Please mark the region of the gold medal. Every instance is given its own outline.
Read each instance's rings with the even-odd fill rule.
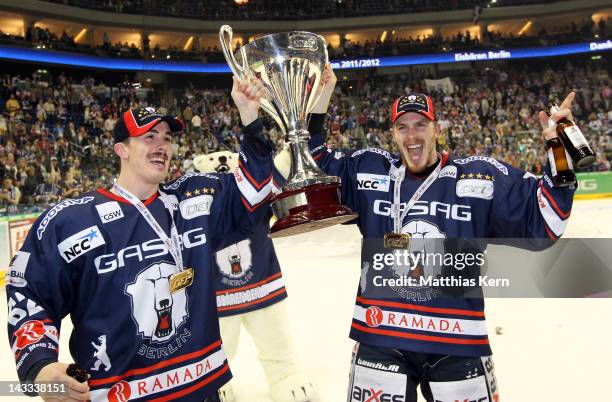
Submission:
[[[384,247],[391,249],[408,249],[410,241],[410,234],[406,234],[404,233],[400,234],[396,233],[385,233],[384,238]]]
[[[170,280],[170,292],[173,293],[192,285],[194,277],[194,272],[193,268],[186,268],[179,272],[171,275]]]

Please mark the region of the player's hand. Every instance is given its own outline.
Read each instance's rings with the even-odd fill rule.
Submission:
[[[266,90],[263,84],[259,79],[252,82],[239,80],[237,77],[233,76],[233,85],[231,95],[240,113],[241,121],[244,126],[247,126],[258,118],[258,111],[260,106],[261,98],[265,96]]]
[[[81,383],[66,374],[66,371],[68,364],[56,362],[47,365],[42,368],[35,379],[35,383],[41,382],[54,383],[62,383],[67,385],[67,392],[60,395],[56,394],[54,395],[40,394],[40,397],[45,401],[87,401],[91,399],[91,396],[89,392],[89,387],[87,383]]]
[[[313,108],[311,113],[315,113],[322,114],[327,112],[332,95],[337,82],[337,78],[329,62],[325,67],[321,79],[322,91],[321,95],[319,99]]]
[[[564,100],[559,107],[559,111],[552,114],[550,118],[552,118],[556,122],[564,117],[570,120],[573,120],[573,117],[571,113],[571,106],[575,97],[575,92],[570,92]],[[539,111],[539,118],[541,125],[543,129],[543,134],[545,141],[553,138],[557,137],[556,130],[556,125],[549,128],[549,118],[544,111]]]

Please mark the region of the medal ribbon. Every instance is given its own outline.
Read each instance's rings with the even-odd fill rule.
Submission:
[[[136,197],[127,190],[122,187],[115,182],[113,187],[117,193],[131,203],[140,213],[165,245],[173,258],[179,270],[184,268],[181,250],[180,247],[180,240],[176,226],[173,217],[173,209],[171,203],[166,194],[160,191],[160,197],[165,207],[170,213],[171,229],[170,231],[171,235],[170,239],[158,223],[155,218],[151,213],[144,205],[141,200]]]
[[[400,215],[400,195],[401,185],[404,179],[406,171],[406,166],[403,165],[394,173],[389,172],[391,177],[394,181],[394,199],[392,207],[392,210],[394,222],[394,233],[401,234],[402,224],[409,211],[422,196],[425,192],[437,178],[439,176],[442,166],[442,160],[440,159],[437,166],[422,184],[418,188],[407,203],[404,210]]]

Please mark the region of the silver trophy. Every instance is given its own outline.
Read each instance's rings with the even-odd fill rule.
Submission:
[[[273,117],[285,135],[285,142],[289,145],[292,158],[290,173],[281,193],[276,195],[270,202],[272,209],[277,220],[271,229],[271,237],[281,237],[315,230],[354,219],[357,215],[340,203],[339,177],[329,176],[321,171],[312,157],[308,145],[309,135],[307,118],[321,94],[321,79],[328,57],[325,39],[321,36],[310,32],[297,31],[266,35],[242,46],[234,55],[231,50],[232,28],[225,24],[219,31],[221,47],[230,69],[241,80],[260,79],[266,89],[266,95],[262,100],[262,108]]]

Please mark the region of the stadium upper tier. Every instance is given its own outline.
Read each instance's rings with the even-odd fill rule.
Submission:
[[[482,6],[484,1],[476,0],[349,0],[305,0],[292,2],[277,0],[237,0],[233,1],[199,0],[44,0],[49,2],[63,4],[83,8],[118,13],[164,16],[213,20],[241,19],[272,20],[288,20],[321,19],[406,13],[419,13],[423,12],[472,9],[476,6]],[[551,3],[560,0],[497,0],[489,2],[488,7],[495,7]]]

